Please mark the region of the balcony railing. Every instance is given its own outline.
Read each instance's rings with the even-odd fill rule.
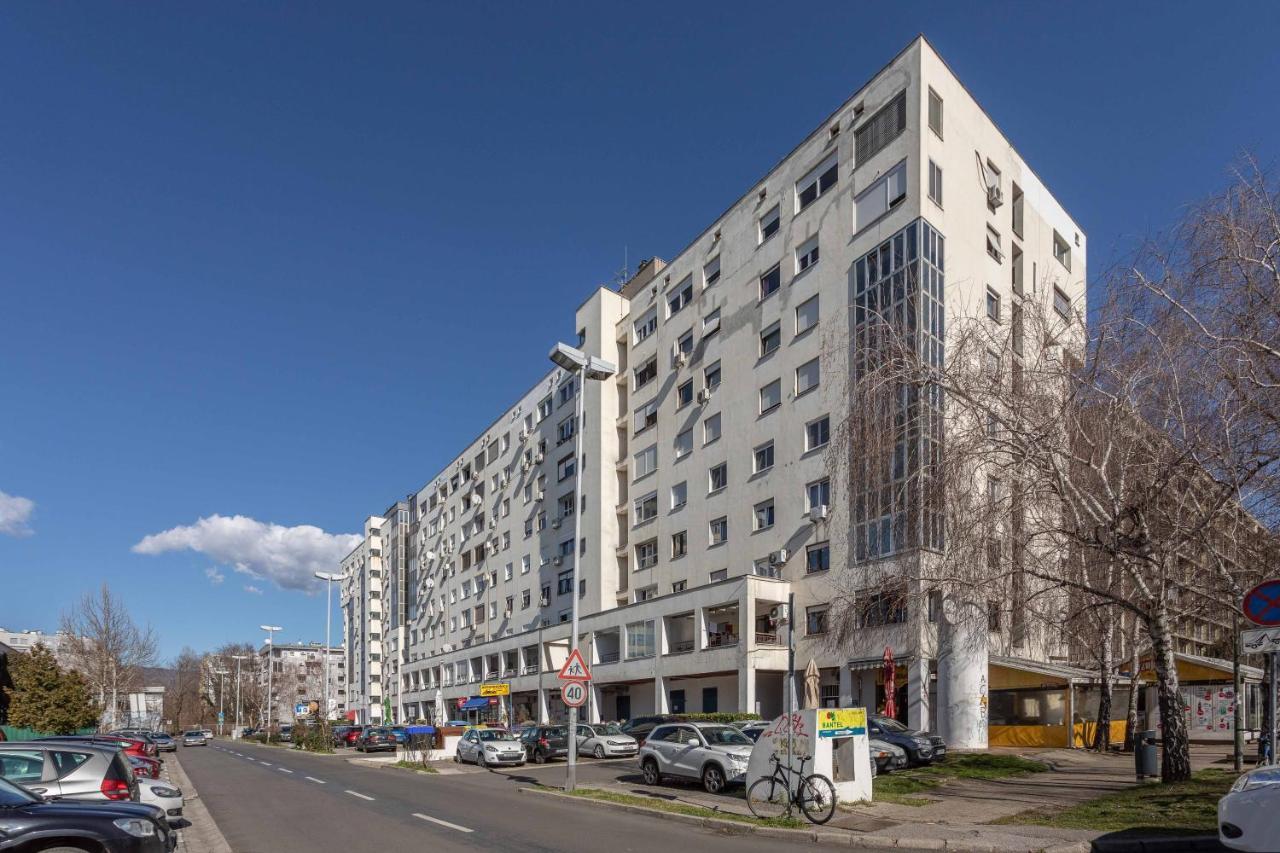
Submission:
[[[672,643],[671,648],[671,653],[681,653],[694,651],[695,643],[693,640],[683,640]]]
[[[780,646],[785,645],[780,639],[778,634],[774,633],[760,632],[756,632],[756,645]]]
[[[613,651],[603,651],[598,653],[596,662],[600,664],[616,663],[620,658],[620,653],[617,649]]]
[[[539,670],[538,666],[535,664],[533,665],[526,665],[523,669],[523,674],[528,675],[533,674],[537,674]]]
[[[738,635],[719,632],[710,632],[708,635],[708,648],[721,647],[736,646],[739,641]]]

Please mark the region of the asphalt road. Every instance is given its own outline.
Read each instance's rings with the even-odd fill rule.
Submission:
[[[430,775],[352,764],[343,757],[317,756],[277,747],[215,740],[205,748],[182,748],[182,766],[235,853],[340,853],[411,850],[430,845],[433,850],[581,851],[585,853],[695,849],[712,853],[773,853],[786,844],[776,839],[722,834],[690,825],[522,793],[517,789],[537,781],[557,784],[563,781],[563,765],[496,772],[476,771],[445,775]],[[583,776],[618,772],[606,761]]]

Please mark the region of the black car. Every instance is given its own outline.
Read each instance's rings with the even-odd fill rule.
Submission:
[[[527,759],[537,764],[543,764],[554,758],[566,757],[568,753],[568,731],[566,726],[534,726],[524,729],[519,736],[525,750]]]
[[[653,715],[637,717],[624,722],[621,727],[622,731],[636,740],[639,746],[643,746],[648,736],[656,726],[666,723],[676,722],[682,719],[677,715],[666,714],[664,715]]]
[[[875,716],[868,721],[868,734],[870,738],[883,740],[901,748],[906,752],[909,764],[914,766],[932,763],[944,759],[947,751],[945,741],[939,736],[924,732],[911,730],[896,720],[887,717]]]
[[[177,835],[169,829],[160,810],[156,807],[134,803],[63,801],[47,802],[21,786],[0,778],[0,851],[63,849],[79,850],[89,848],[107,853],[171,853],[177,845]]]
[[[397,751],[397,738],[390,728],[379,726],[367,726],[356,739],[353,744],[357,750],[364,752],[379,751]]]

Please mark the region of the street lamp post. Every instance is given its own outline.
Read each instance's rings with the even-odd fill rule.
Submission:
[[[345,575],[341,574],[317,571],[313,573],[316,578],[326,581],[326,622],[324,670],[324,703],[323,712],[325,721],[331,719],[330,694],[330,667],[331,645],[331,602],[332,582],[344,579]]]
[[[225,677],[230,671],[223,669],[213,671],[215,675],[220,675],[219,704],[218,731],[219,737],[224,736],[224,707],[225,685]]]
[[[273,698],[272,691],[272,684],[274,645],[273,641],[274,633],[282,630],[281,626],[260,625],[261,629],[268,632],[267,644],[269,648],[268,661],[268,684],[266,729],[267,741],[270,742]]]
[[[236,662],[236,701],[234,729],[236,738],[239,737],[241,730],[241,661],[245,660],[248,656],[242,655],[233,655],[231,656]]]
[[[550,359],[558,366],[574,375],[577,382],[575,414],[575,470],[573,559],[571,581],[572,607],[570,649],[570,656],[577,654],[579,639],[579,566],[581,555],[581,503],[584,455],[583,450],[582,425],[586,379],[605,380],[617,373],[617,366],[563,343],[558,343],[549,354]],[[578,707],[569,707],[568,753],[565,790],[572,793],[576,787]]]

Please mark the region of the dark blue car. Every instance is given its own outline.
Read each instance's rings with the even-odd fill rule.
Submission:
[[[926,732],[911,730],[896,720],[887,717],[875,716],[870,719],[868,725],[868,736],[873,739],[879,739],[900,747],[906,752],[909,764],[913,766],[930,764],[943,759],[947,751],[945,741],[939,736]]]

